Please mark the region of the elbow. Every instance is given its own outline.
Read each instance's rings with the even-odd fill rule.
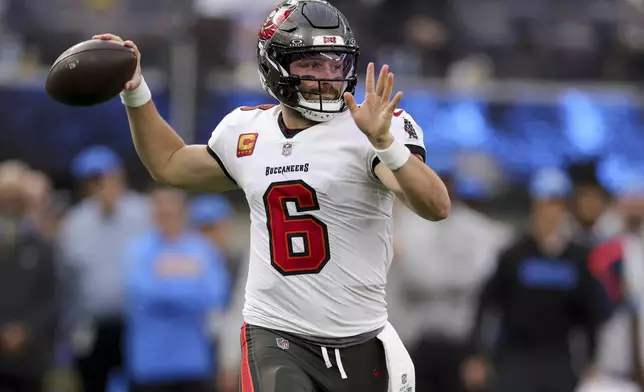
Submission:
[[[153,180],[158,183],[165,184],[167,184],[167,182],[164,178],[162,174],[162,173],[156,171],[148,170],[148,172]]]
[[[446,195],[439,200],[432,201],[430,210],[431,212],[427,218],[429,220],[437,222],[446,219],[449,215],[451,211],[451,201],[448,195]]]
[[[434,184],[433,191],[427,191],[426,203],[427,209],[430,213],[430,217],[425,218],[432,221],[441,221],[447,218],[451,211],[452,205],[448,190],[442,181],[439,180],[439,184]]]
[[[158,170],[148,170],[151,177],[155,182],[165,186],[174,187],[180,187],[181,183],[177,181],[177,179],[170,176],[164,171]]]
[[[424,197],[413,201],[406,198],[403,195],[399,196],[405,205],[422,218],[427,220],[437,222],[446,219],[449,215],[451,211],[451,201],[447,193],[443,197],[439,198],[429,197]]]
[[[435,209],[434,213],[434,217],[433,221],[440,221],[446,219],[449,215],[451,211],[451,201],[448,200],[446,203],[442,204]]]
[[[148,172],[150,176],[155,182],[167,185],[169,185],[168,182],[167,175],[163,169],[155,167],[151,167],[150,165],[145,165]]]
[[[449,215],[451,211],[451,202],[448,201],[444,207],[438,210],[436,215],[437,219],[435,220],[440,221],[446,219]]]

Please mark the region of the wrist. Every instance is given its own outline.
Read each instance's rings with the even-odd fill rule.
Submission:
[[[148,85],[143,77],[141,75],[141,84],[136,88],[134,90],[128,91],[125,90],[120,93],[121,100],[123,104],[127,107],[136,108],[144,105],[152,99],[152,95]]]
[[[374,146],[375,153],[383,164],[391,170],[394,171],[399,169],[408,161],[411,156],[410,150],[400,141],[392,138],[392,140],[387,148],[383,149],[379,149]]]
[[[393,136],[388,132],[387,134],[381,137],[370,140],[373,146],[376,150],[384,150],[388,148],[393,144],[394,140],[395,140]]]

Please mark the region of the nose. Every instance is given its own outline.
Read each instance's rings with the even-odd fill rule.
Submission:
[[[335,91],[335,90],[332,85],[331,82],[321,82],[321,92],[324,93],[334,93]]]

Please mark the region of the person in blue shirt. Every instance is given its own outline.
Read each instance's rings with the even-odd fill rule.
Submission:
[[[236,282],[241,268],[241,264],[247,261],[245,247],[240,253],[239,246],[235,243],[234,212],[233,208],[225,196],[218,194],[211,194],[194,197],[191,201],[189,208],[190,223],[193,228],[197,230],[209,240],[211,244],[224,254],[226,257],[228,272],[232,282]]]
[[[196,392],[208,390],[215,370],[214,351],[208,321],[213,311],[221,310],[225,306],[229,290],[229,280],[223,259],[203,236],[186,228],[186,197],[181,191],[169,188],[160,188],[151,193],[152,211],[156,227],[149,233],[135,240],[128,252],[125,266],[126,310],[126,372],[130,382],[130,392],[166,391],[173,392]]]
[[[231,299],[225,314],[217,318],[217,335],[218,367],[217,384],[219,392],[238,391],[238,387],[240,356],[239,343],[229,333],[235,334],[239,325],[243,324],[242,311],[244,296],[244,289],[247,273],[247,249],[236,246],[234,239],[234,210],[227,198],[220,194],[200,195],[192,199],[190,205],[190,221],[192,226],[206,237],[214,247],[222,251],[226,256],[226,263],[231,283]]]

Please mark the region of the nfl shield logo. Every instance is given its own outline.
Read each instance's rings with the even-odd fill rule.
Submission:
[[[288,142],[284,144],[282,150],[282,154],[283,156],[287,156],[291,155],[293,146],[291,142]]]
[[[287,350],[289,347],[289,341],[280,337],[279,337],[275,339],[278,347],[284,350]]]

